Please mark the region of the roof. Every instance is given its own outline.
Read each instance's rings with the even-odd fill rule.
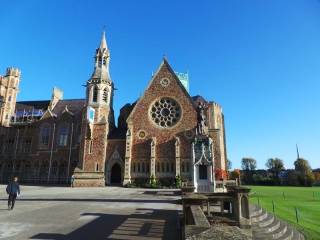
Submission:
[[[164,57],[161,63],[156,72],[152,77],[148,84],[147,88],[145,89],[143,94],[138,100],[127,119],[130,120],[135,112],[137,107],[140,103],[144,97],[147,92],[148,92],[151,85],[152,85],[159,73],[163,68],[164,67],[166,67],[168,71],[172,74],[173,79],[177,81],[176,82],[182,91],[185,95],[185,96],[188,100],[194,109],[196,110],[196,107],[190,95],[170,65],[165,57]]]
[[[126,134],[127,130],[126,128],[114,128],[110,133],[108,137],[108,139],[124,139],[126,138]]]
[[[62,100],[58,101],[58,102],[52,111],[52,113],[53,113],[58,117],[62,114],[66,107],[67,105],[67,108],[71,113],[76,114],[80,112],[81,112],[85,105],[86,101],[85,99],[69,99],[67,100]]]
[[[201,102],[204,103],[208,103],[206,99],[200,95],[195,95],[197,96],[193,96],[192,99],[195,103]]]
[[[24,110],[35,109],[40,109],[44,110],[48,109],[49,103],[50,105],[50,100],[40,100],[38,101],[20,101],[16,103],[16,109],[17,111],[22,110],[20,111]]]

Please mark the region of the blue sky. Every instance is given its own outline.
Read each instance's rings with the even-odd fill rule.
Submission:
[[[287,168],[293,167],[293,162],[296,157],[295,144],[299,144],[301,156],[309,160],[313,168],[320,167],[320,0],[271,0],[267,1],[247,0],[240,1],[236,0],[173,1],[168,0],[156,1],[66,1],[62,0],[48,1],[35,0],[21,1],[4,1],[0,2],[0,73],[4,73],[7,66],[15,66],[21,69],[23,75],[18,100],[50,99],[52,86],[58,86],[64,90],[65,98],[83,98],[85,93],[83,85],[92,72],[94,51],[98,45],[103,27],[106,26],[107,39],[111,54],[111,76],[117,88],[114,101],[116,113],[127,102],[133,102],[142,94],[152,74],[158,67],[164,53],[175,71],[188,71],[190,78],[190,90],[192,95],[201,94],[207,99],[216,101],[223,106],[226,123],[228,157],[233,163],[233,167],[240,167],[241,158],[247,156],[254,157],[258,162],[258,168],[264,168],[266,160],[271,157],[278,157],[283,159]]]

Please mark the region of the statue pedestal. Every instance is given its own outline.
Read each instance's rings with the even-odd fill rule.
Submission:
[[[193,158],[193,183],[195,188],[195,192],[214,192],[215,190],[214,164],[212,149],[212,140],[208,136],[202,135],[197,135],[194,140],[192,144]]]

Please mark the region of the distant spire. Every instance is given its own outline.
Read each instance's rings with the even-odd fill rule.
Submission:
[[[299,150],[298,145],[299,144],[296,144],[297,158],[298,160],[300,157]]]
[[[105,28],[102,33],[101,42],[100,43],[100,47],[98,48],[103,49],[107,49],[107,45],[105,33]]]

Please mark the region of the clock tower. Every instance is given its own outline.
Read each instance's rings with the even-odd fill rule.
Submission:
[[[105,186],[105,172],[104,174],[107,142],[108,133],[114,128],[113,96],[114,85],[110,77],[109,69],[110,55],[104,31],[102,34],[100,45],[96,50],[94,60],[95,58],[94,70],[90,78],[86,83],[86,107],[82,119],[82,133],[80,159],[78,167],[75,173],[75,186]]]

